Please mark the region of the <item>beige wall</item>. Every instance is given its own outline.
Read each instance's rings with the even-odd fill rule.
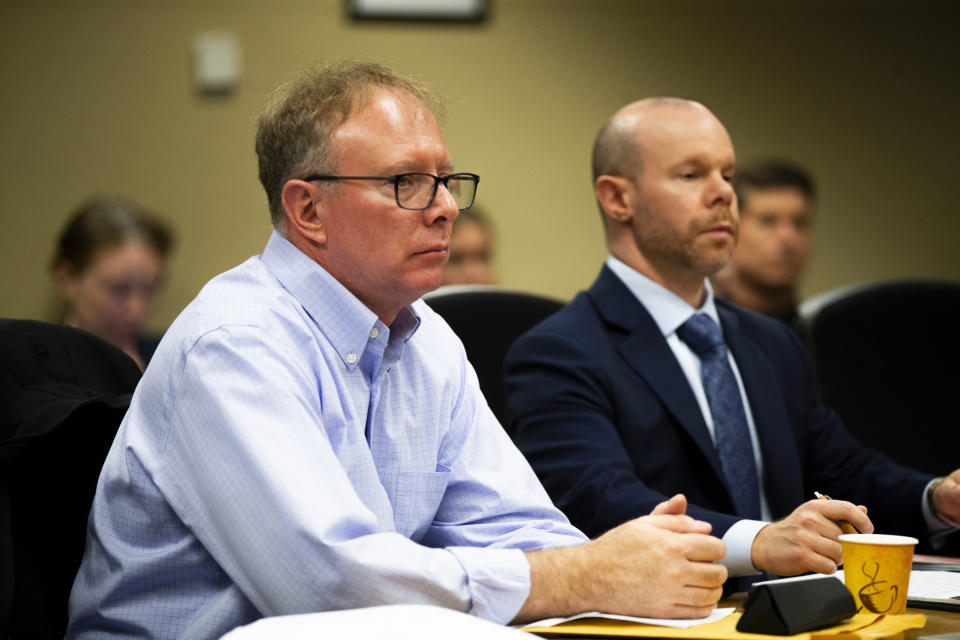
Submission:
[[[816,257],[804,292],[810,295],[842,284],[882,278],[925,277],[960,280],[956,194],[960,127],[956,122],[960,57],[955,36],[958,14],[955,3],[582,0],[494,0],[491,18],[481,26],[354,23],[345,18],[343,0],[131,0],[101,1],[1,0],[0,23],[0,316],[51,318],[54,296],[46,270],[54,237],[72,206],[97,191],[123,193],[171,219],[180,233],[170,283],[153,325],[166,326],[209,277],[262,250],[270,228],[252,149],[253,121],[269,90],[298,68],[320,60],[347,57],[381,61],[434,82],[451,99],[446,138],[459,168],[481,173],[480,199],[499,227],[499,270],[504,285],[567,297],[591,282],[605,254],[589,183],[588,152],[596,128],[619,105],[644,95],[671,94],[697,98],[712,107],[732,133],[741,161],[772,154],[787,155],[813,168],[821,191]],[[191,91],[190,46],[195,33],[222,29],[237,34],[244,56],[242,86],[226,99],[201,98]]]

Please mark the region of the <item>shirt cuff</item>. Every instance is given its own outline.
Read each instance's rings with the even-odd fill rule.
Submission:
[[[945,543],[946,536],[959,529],[955,525],[945,521],[936,515],[930,505],[927,496],[930,486],[938,478],[933,478],[925,487],[921,495],[921,503],[922,511],[928,532],[930,533],[929,541],[934,550],[940,549]]]
[[[753,541],[762,528],[766,526],[767,522],[746,519],[738,521],[731,526],[722,538],[727,550],[726,556],[719,562],[727,568],[730,577],[752,575],[760,572],[752,565],[751,554]]]
[[[469,613],[502,624],[508,624],[514,619],[527,599],[530,589],[530,565],[523,552],[518,549],[481,548],[467,547],[447,547],[446,550],[452,553],[461,564],[467,574],[468,590],[471,601]]]

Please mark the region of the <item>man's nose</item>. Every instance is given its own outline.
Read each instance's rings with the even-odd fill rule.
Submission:
[[[430,207],[424,210],[427,223],[431,224],[441,217],[451,222],[457,218],[460,212],[458,204],[444,183],[438,183],[434,200]]]
[[[720,203],[729,206],[733,203],[735,196],[733,186],[730,181],[721,174],[718,174],[712,178],[708,193],[709,204],[712,205]]]
[[[778,226],[777,235],[782,245],[795,250],[799,248],[803,240],[803,233],[796,229],[792,223],[783,223]]]

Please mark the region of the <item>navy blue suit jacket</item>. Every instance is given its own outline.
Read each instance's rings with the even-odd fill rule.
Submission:
[[[712,523],[714,534],[722,537],[737,518],[714,446],[693,393],[673,353],[652,317],[615,274],[605,267],[592,287],[516,341],[508,353],[505,366],[508,424],[515,441],[527,457],[557,506],[583,531],[592,537],[625,521],[648,513],[657,503],[678,492],[687,494],[690,515]],[[877,531],[928,538],[921,508],[922,491],[932,476],[905,468],[858,443],[833,412],[822,404],[811,365],[799,340],[787,325],[716,300],[724,336],[740,370],[756,426],[763,460],[763,487],[774,518],[783,518],[818,491],[868,507]]]

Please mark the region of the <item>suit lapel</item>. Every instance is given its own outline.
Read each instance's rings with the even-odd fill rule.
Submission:
[[[646,309],[606,265],[588,293],[609,327],[624,336],[618,347],[619,352],[626,362],[651,388],[666,408],[693,440],[709,462],[719,481],[725,483],[719,458],[702,416],[698,403],[680,366],[656,323]]]
[[[773,365],[757,344],[740,329],[738,318],[733,311],[718,303],[717,308],[721,321],[725,340],[737,364],[748,398],[761,449],[765,495],[774,517],[786,516],[796,505],[796,501],[803,493],[803,471],[797,457],[788,453],[794,451],[793,436],[784,401],[784,394],[779,383],[779,377]]]

